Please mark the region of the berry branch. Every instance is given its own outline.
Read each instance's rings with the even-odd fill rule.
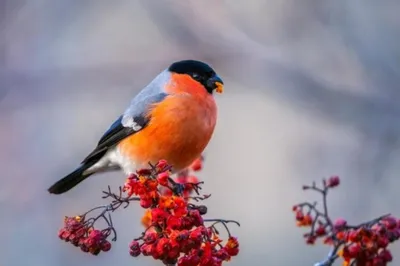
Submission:
[[[194,161],[190,168],[178,173],[176,179],[171,178],[171,166],[164,160],[159,161],[156,165],[150,165],[150,169],[141,169],[127,178],[123,187],[119,187],[119,193],[113,193],[110,186],[103,193],[103,199],[112,199],[108,205],[95,207],[82,215],[71,217],[65,217],[63,227],[59,232],[59,237],[75,246],[79,246],[82,251],[97,255],[102,251],[107,253],[111,248],[111,243],[107,240],[111,235],[111,241],[117,241],[117,233],[112,222],[111,213],[122,207],[125,210],[133,201],[139,201],[140,206],[146,210],[142,220],[145,229],[141,236],[133,240],[129,246],[129,252],[131,256],[136,257],[140,255],[149,256],[156,260],[160,260],[164,265],[193,266],[218,266],[230,260],[239,253],[239,244],[237,238],[232,236],[228,224],[233,223],[240,227],[238,221],[221,219],[204,219],[203,217],[207,212],[207,205],[196,204],[207,200],[211,194],[200,195],[201,184],[195,176],[191,175],[191,171],[199,171],[202,167],[203,157]],[[223,242],[216,225],[222,225],[228,236],[227,240]],[[107,224],[105,229],[95,229],[96,222],[101,219]],[[97,211],[98,215],[93,215]]]
[[[331,249],[326,259],[315,264],[315,266],[331,266],[337,259],[342,258],[344,266],[383,266],[392,261],[392,256],[388,248],[389,245],[400,238],[400,221],[388,214],[376,218],[356,225],[349,225],[345,219],[341,218],[337,219],[333,222],[328,213],[327,200],[328,191],[340,185],[340,180],[338,176],[334,176],[322,181],[322,187],[318,187],[314,181],[311,185],[303,185],[303,190],[310,190],[319,193],[322,197],[322,210],[317,208],[317,202],[312,203],[306,202],[300,203],[293,206],[297,225],[301,227],[307,227],[310,229],[304,235],[307,244],[314,245],[318,238],[322,238],[324,244],[331,246]]]

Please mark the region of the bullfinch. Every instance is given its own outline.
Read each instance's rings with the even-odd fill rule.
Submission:
[[[217,119],[217,107],[213,95],[214,91],[221,94],[224,88],[223,81],[209,65],[203,62],[192,60],[184,60],[175,62],[162,72],[134,97],[125,111],[110,127],[100,139],[93,151],[83,160],[78,168],[52,185],[48,190],[51,194],[61,194],[68,191],[92,175],[103,172],[121,170],[127,175],[134,173],[139,169],[148,167],[149,163],[154,164],[164,158],[173,168],[173,172],[177,172],[189,166],[194,160],[200,156],[212,137]]]

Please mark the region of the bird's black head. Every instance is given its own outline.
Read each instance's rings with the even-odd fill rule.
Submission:
[[[195,80],[202,84],[211,95],[215,89],[219,93],[223,93],[223,82],[221,79],[209,65],[203,62],[194,60],[182,60],[184,61],[179,61],[172,64],[168,69],[171,72],[182,74],[186,74],[190,76]]]

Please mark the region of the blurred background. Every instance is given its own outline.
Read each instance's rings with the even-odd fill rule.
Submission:
[[[142,231],[140,220],[142,213],[139,207],[115,213],[114,219],[119,232],[119,239],[110,252],[97,257],[90,256],[59,240],[56,235],[64,215],[74,215],[102,203],[101,191],[109,184],[117,188],[125,178],[122,174],[103,174],[87,181],[68,193],[58,197],[47,194],[47,187],[73,169],[94,146],[101,135],[126,107],[132,97],[172,61],[191,58],[205,61],[212,65],[224,80],[226,85],[225,93],[217,96],[219,119],[213,139],[206,151],[205,169],[200,176],[207,182],[203,190],[213,194],[208,203],[209,217],[238,219],[243,227],[231,229],[241,242],[241,254],[229,265],[311,265],[325,257],[328,250],[325,246],[310,247],[303,244],[302,230],[296,228],[291,208],[293,204],[314,197],[301,191],[301,184],[336,174],[342,178],[342,186],[329,196],[332,217],[346,217],[355,224],[387,212],[400,216],[399,187],[400,85],[400,2],[395,0],[322,0],[241,1],[237,0],[170,1],[124,0],[117,1],[45,0],[0,0],[0,166],[2,170],[0,177],[0,262],[0,266],[87,265],[160,265],[147,258],[133,259],[128,256],[128,242]],[[400,256],[400,245],[393,245],[394,257]]]

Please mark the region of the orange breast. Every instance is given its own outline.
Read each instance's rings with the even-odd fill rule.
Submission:
[[[211,139],[216,123],[216,105],[211,95],[208,97],[199,97],[188,94],[178,94],[169,96],[160,103],[154,106],[151,112],[151,120],[147,127],[120,142],[119,147],[121,154],[133,160],[142,167],[146,166],[148,162],[156,163],[159,159],[166,159],[177,171],[186,167],[201,154]]]

